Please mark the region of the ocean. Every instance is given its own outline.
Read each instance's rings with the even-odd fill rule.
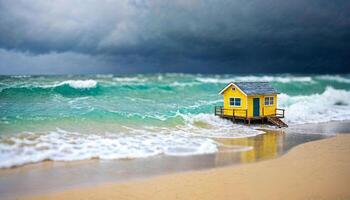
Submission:
[[[285,122],[292,126],[296,126],[300,124],[350,120],[350,75],[294,75],[290,74],[268,75],[213,75],[191,74],[143,74],[122,76],[118,75],[88,75],[80,76],[76,75],[56,76],[0,76],[0,168],[7,168],[20,165],[48,160],[67,161],[90,159],[135,159],[160,155],[177,156],[217,153],[220,144],[212,138],[234,138],[251,137],[264,133],[259,125],[247,126],[240,124],[234,124],[230,121],[218,118],[213,113],[214,106],[222,104],[222,97],[217,93],[231,81],[269,81],[281,93],[278,98],[278,108],[286,109]]]

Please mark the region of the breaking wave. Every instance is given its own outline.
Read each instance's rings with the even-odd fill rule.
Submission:
[[[350,106],[349,102],[350,96],[350,91],[345,90],[335,89],[331,87],[327,87],[323,93],[304,96],[291,96],[284,94],[279,95],[279,106],[286,109],[286,121],[293,124],[308,123],[315,123],[332,121],[337,120],[350,120]]]
[[[59,93],[63,95],[74,95],[72,96],[79,95],[92,95],[97,93],[99,88],[98,87],[98,82],[94,80],[67,80],[61,82],[49,85],[26,85],[12,86],[6,87],[1,89],[0,93],[4,95],[8,95],[13,94],[11,95],[24,94],[30,94],[34,95],[41,94],[46,94]]]
[[[217,77],[202,77],[196,78],[197,81],[205,83],[224,83],[226,84],[230,82],[249,81],[257,81],[276,82],[284,83],[297,82],[304,82],[313,83],[313,81],[312,77],[308,76],[279,76],[281,77],[275,76],[235,76],[228,78],[224,78],[219,76]]]
[[[211,138],[238,138],[255,136],[264,132],[241,125],[233,125],[229,121],[216,117],[211,114],[183,115],[179,114],[185,122],[174,127],[164,127],[150,126],[135,128],[123,126],[123,129],[116,132],[106,132],[101,134],[95,133],[83,133],[68,131],[59,128],[53,131],[46,133],[33,133],[29,132],[21,134],[5,136],[0,136],[0,168],[7,168],[46,160],[61,161],[69,161],[89,159],[128,159],[141,158],[159,155],[181,156],[216,153],[220,144]],[[236,148],[240,151],[245,151],[251,149],[246,147]]]
[[[96,158],[101,159],[127,159],[161,155],[178,156],[211,153],[216,152],[220,144],[215,141],[216,138],[238,138],[255,136],[263,133],[258,126],[246,126],[238,124],[214,116],[212,108],[216,105],[222,105],[222,97],[216,93],[230,81],[270,81],[283,94],[279,95],[278,107],[286,109],[285,121],[290,125],[305,123],[315,123],[339,120],[350,120],[350,80],[348,75],[306,75],[302,76],[284,75],[275,76],[269,75],[253,75],[249,76],[225,75],[152,74],[152,75],[119,76],[111,75],[50,77],[52,76],[6,77],[0,78],[0,168],[9,167],[46,160],[55,160],[66,161]]]
[[[2,138],[0,145],[1,154],[0,155],[0,168],[6,168],[25,164],[38,162],[46,160],[65,161],[79,160],[96,158],[101,159],[127,159],[147,157],[163,154],[176,156],[200,154],[212,153],[217,151],[217,146],[215,141],[205,138],[187,136],[178,133],[168,134],[151,134],[152,130],[143,129],[145,130],[130,129],[128,134],[122,133],[88,134],[84,134],[76,132],[69,132],[58,128],[57,130],[44,134],[27,133],[20,136],[14,136],[6,138]]]
[[[222,119],[212,114],[197,114],[195,115],[182,115],[185,121],[185,125],[178,127],[182,130],[190,134],[204,137],[213,138],[235,138],[252,137],[264,133],[264,131],[258,130],[259,126],[253,126],[253,125],[249,127],[244,125],[237,124],[233,124],[232,122],[228,120]]]
[[[342,83],[350,83],[350,78],[348,77],[344,77],[337,75],[323,75],[321,76],[317,76],[316,78],[321,80],[334,81]]]
[[[95,88],[97,85],[97,81],[93,80],[67,80],[53,86],[47,86],[50,87],[58,87],[64,85],[68,85],[73,88],[78,89],[82,89]]]
[[[126,83],[133,82],[144,82],[148,80],[144,78],[134,77],[116,77],[112,79],[114,80],[112,81],[123,82],[128,82]]]

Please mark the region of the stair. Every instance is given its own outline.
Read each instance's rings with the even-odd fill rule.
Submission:
[[[269,122],[279,127],[280,128],[284,127],[288,127],[288,125],[282,121],[282,120],[277,117],[267,117],[268,122]]]

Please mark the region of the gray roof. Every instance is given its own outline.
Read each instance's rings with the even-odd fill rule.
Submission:
[[[234,84],[238,86],[242,91],[248,95],[252,95],[269,94],[278,94],[278,91],[274,88],[267,82],[234,82]]]

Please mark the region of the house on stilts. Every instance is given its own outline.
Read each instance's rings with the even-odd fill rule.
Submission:
[[[253,121],[259,121],[263,123],[270,123],[279,127],[287,127],[287,124],[282,121],[281,118],[284,118],[285,110],[277,108],[277,95],[279,94],[276,89],[271,86],[268,82],[231,82],[224,88],[218,93],[223,96],[224,103],[223,106],[215,106],[215,115],[219,116],[223,118],[231,119],[232,121],[241,120],[249,124]]]

